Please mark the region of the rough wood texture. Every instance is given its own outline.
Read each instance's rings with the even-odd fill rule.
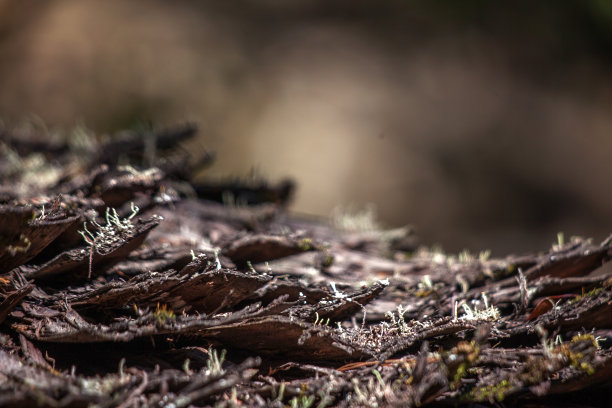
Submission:
[[[452,256],[417,247],[409,230],[342,229],[323,220],[297,219],[283,209],[292,190],[286,182],[275,187],[263,182],[231,181],[189,189],[186,182],[193,168],[186,159],[154,159],[155,169],[137,166],[144,156],[144,135],[124,134],[116,141],[98,145],[99,154],[81,155],[62,144],[45,145],[44,139],[20,142],[5,131],[4,148],[23,156],[45,151],[44,171],[59,175],[47,183],[27,184],[35,175],[12,176],[27,169],[10,169],[11,177],[1,179],[0,214],[0,406],[106,407],[185,406],[394,406],[459,405],[606,406],[612,381],[612,275],[595,271],[612,257],[610,239],[598,244],[577,237],[538,254],[491,259],[485,254]],[[172,147],[172,137],[185,138],[194,133],[193,126],[159,131],[158,151]],[[117,167],[116,156],[123,151],[135,165]],[[209,164],[211,156],[207,153],[193,165]],[[219,203],[220,197],[235,197],[231,203]]]

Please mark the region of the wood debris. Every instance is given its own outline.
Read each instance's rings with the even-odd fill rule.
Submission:
[[[285,211],[294,185],[288,181],[275,185],[259,180],[190,183],[190,178],[199,167],[210,165],[213,156],[207,152],[194,160],[176,150],[176,142],[191,137],[197,129],[189,125],[143,133],[124,133],[110,141],[91,138],[82,152],[67,143],[49,143],[40,135],[18,135],[3,130],[2,149],[0,191],[0,407],[124,407],[251,406],[255,407],[484,405],[605,406],[612,383],[612,275],[598,269],[612,258],[611,238],[599,244],[579,238],[555,244],[551,249],[533,254],[491,259],[487,253],[450,255],[417,246],[409,228],[386,231],[358,222],[329,222],[299,218]],[[150,156],[150,143],[156,143],[157,156]]]

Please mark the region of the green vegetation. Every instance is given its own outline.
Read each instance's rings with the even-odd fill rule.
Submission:
[[[225,359],[226,353],[225,349],[222,350],[220,354],[213,348],[209,348],[208,353],[209,357],[207,361],[207,369],[208,367],[207,373],[214,376],[221,375],[224,373],[223,367],[222,366]]]
[[[167,322],[166,321],[175,319],[175,314],[172,310],[168,309],[168,306],[164,304],[160,306],[159,302],[153,315],[157,320],[159,324],[163,324]]]

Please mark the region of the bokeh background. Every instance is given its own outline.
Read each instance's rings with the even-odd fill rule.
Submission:
[[[253,167],[273,182],[289,175],[299,184],[291,209],[300,213],[329,215],[337,204],[361,209],[368,203],[376,204],[379,220],[388,227],[414,225],[423,244],[440,244],[448,251],[492,249],[494,254],[542,250],[554,242],[557,231],[603,239],[612,229],[612,4],[606,0],[493,2],[489,1],[307,0],[182,1],[0,0],[0,116],[9,127],[35,115],[50,129],[68,129],[81,122],[97,132],[108,133],[149,121],[162,126],[187,120],[200,124],[200,136],[193,148],[216,150],[218,160],[205,177],[245,176]]]

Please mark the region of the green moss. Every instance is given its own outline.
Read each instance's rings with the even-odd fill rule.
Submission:
[[[503,401],[508,392],[511,388],[511,383],[507,380],[503,380],[499,382],[499,383],[482,387],[478,387],[474,389],[470,392],[467,399],[476,402],[481,402],[485,401],[492,402],[496,401],[499,402]]]
[[[454,368],[454,374],[452,375],[453,381],[451,385],[451,389],[454,389],[460,385],[462,378],[469,374],[473,364],[477,360],[480,353],[480,347],[473,341],[468,342],[462,341],[457,344],[457,346],[452,349],[446,354],[445,359],[447,362],[447,367],[450,371],[451,374]],[[456,364],[448,363],[451,361],[461,361],[458,365]]]
[[[436,300],[437,298],[437,293],[432,289],[428,289],[424,290],[418,290],[413,293],[418,297],[424,298],[433,295],[435,295]]]
[[[570,304],[573,304],[586,297],[595,297],[605,289],[602,287],[597,287],[588,292],[581,294],[583,295],[578,296],[570,301]]]
[[[308,251],[312,249],[312,240],[309,238],[303,238],[303,239],[299,241],[298,246],[300,250],[304,251]]]
[[[450,387],[452,391],[453,390],[454,390],[457,384],[459,384],[461,380],[468,372],[468,370],[470,366],[467,362],[463,362],[458,366],[454,376],[453,377],[453,382]]]
[[[330,267],[332,264],[334,260],[334,258],[332,255],[328,254],[327,254],[323,263],[323,266],[326,267]]]
[[[592,334],[588,334],[584,333],[586,334],[581,334],[573,336],[571,340],[571,343],[576,343],[582,341],[588,341],[592,343],[595,348],[599,348],[599,345],[596,338]]]
[[[153,314],[156,318],[159,324],[164,324],[166,321],[175,319],[175,315],[173,311],[168,309],[167,305],[161,305],[158,303],[155,311]]]
[[[595,348],[599,348],[596,338],[590,334],[580,334],[582,335],[577,335],[572,338],[569,344],[563,344],[555,348],[553,352],[560,354],[569,360],[570,366],[586,373],[590,375],[594,373],[594,368],[588,361],[584,361],[585,355],[581,352],[576,352],[571,349],[571,344],[582,342],[589,342]]]

